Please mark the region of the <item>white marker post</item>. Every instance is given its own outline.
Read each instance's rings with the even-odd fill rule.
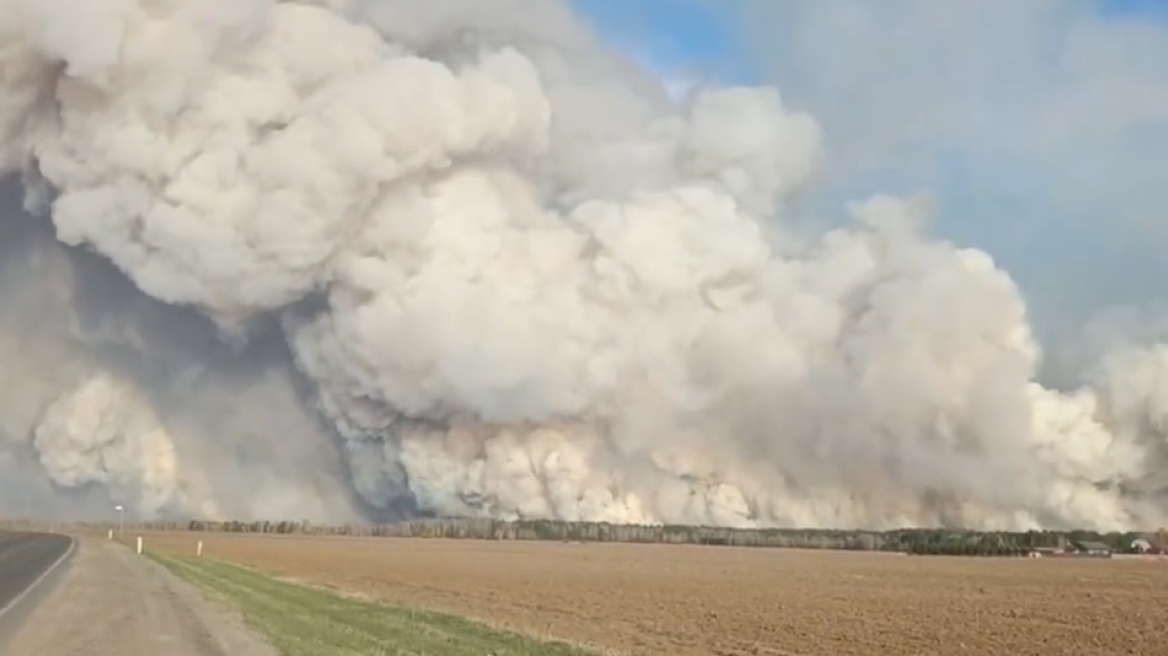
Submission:
[[[197,557],[202,557],[203,553],[203,542],[198,540],[196,552]]]
[[[114,532],[113,529],[109,529],[108,534],[108,540],[113,540],[113,536]]]
[[[137,554],[142,554],[143,550],[143,540],[142,536],[138,536],[137,539],[137,547],[136,545]]]

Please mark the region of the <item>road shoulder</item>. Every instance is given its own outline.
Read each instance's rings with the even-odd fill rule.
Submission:
[[[215,601],[204,598],[198,589],[150,560],[119,544],[99,539],[81,539],[78,544],[72,563],[61,579],[32,611],[5,650],[5,656],[120,656],[124,654],[166,654],[170,656],[278,656],[269,644],[247,629],[235,611]]]

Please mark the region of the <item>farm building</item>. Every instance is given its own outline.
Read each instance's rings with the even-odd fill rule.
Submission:
[[[1051,557],[1066,558],[1084,557],[1099,558],[1111,558],[1114,550],[1105,543],[1094,541],[1076,541],[1067,543],[1060,540],[1060,547],[1037,547],[1032,549],[1029,555],[1033,558]]]
[[[1093,541],[1077,541],[1072,543],[1073,547],[1073,553],[1078,555],[1111,558],[1113,549],[1105,543]]]

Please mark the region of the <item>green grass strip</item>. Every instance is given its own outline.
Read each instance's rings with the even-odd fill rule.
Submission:
[[[316,588],[281,581],[246,567],[207,558],[196,558],[148,553],[150,557],[177,575],[238,608],[249,625],[263,634],[285,656],[592,656],[591,653],[561,642],[549,642],[498,629],[457,616],[425,610],[399,607],[354,599]]]

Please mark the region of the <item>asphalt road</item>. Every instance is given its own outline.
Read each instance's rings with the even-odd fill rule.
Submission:
[[[54,534],[0,532],[0,619],[4,616],[16,602],[20,601],[30,587],[38,583],[50,569],[69,552],[73,544],[72,538],[62,535]]]

